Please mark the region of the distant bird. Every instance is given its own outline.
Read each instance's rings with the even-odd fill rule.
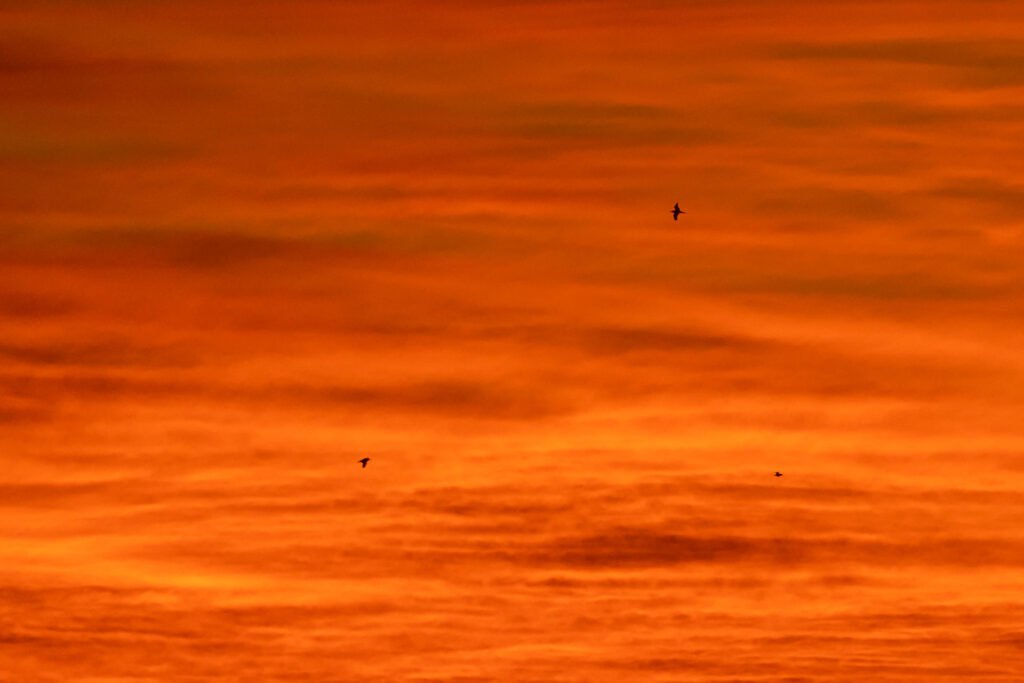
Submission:
[[[682,210],[681,210],[678,203],[675,203],[674,208],[671,212],[674,220],[678,220],[678,216],[687,212]]]
[[[365,468],[370,459],[369,457],[365,457],[357,461],[361,463],[363,468]]]
[[[776,471],[774,474],[775,477],[780,477],[784,475],[780,472]]]

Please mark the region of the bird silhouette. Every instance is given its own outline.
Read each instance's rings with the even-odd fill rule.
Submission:
[[[363,468],[365,468],[370,459],[369,457],[365,457],[357,461],[361,463]]]
[[[685,214],[687,212],[680,209],[678,202],[674,204],[674,208],[671,212],[674,220],[678,220],[678,216],[681,214]]]
[[[780,472],[776,471],[774,474],[775,477],[780,477],[784,475]]]

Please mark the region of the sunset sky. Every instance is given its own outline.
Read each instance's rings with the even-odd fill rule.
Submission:
[[[505,0],[491,2],[5,0],[0,13],[0,682],[586,683],[1020,683],[1024,677],[1024,9],[1021,1]]]

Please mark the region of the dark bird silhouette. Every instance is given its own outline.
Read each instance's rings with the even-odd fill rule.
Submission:
[[[780,477],[784,475],[780,472],[776,471],[774,474],[775,477]]]
[[[678,220],[678,216],[681,214],[685,214],[687,212],[680,209],[678,202],[674,204],[674,208],[671,212],[674,220]]]
[[[370,459],[369,457],[365,457],[357,461],[361,463],[363,468],[365,468]]]

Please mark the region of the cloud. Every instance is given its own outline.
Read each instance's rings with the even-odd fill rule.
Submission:
[[[68,294],[59,294],[39,293],[27,291],[19,291],[7,289],[0,294],[0,317],[4,317],[24,319],[42,319],[66,316],[79,310],[80,306]]]
[[[143,482],[136,480],[117,479],[111,480],[73,483],[69,482],[2,484],[0,488],[0,505],[12,507],[68,507],[91,503],[110,504],[116,501],[124,501],[126,496],[130,496]]]
[[[1024,187],[1000,178],[985,176],[956,177],[927,189],[926,195],[930,201],[939,202],[956,201],[973,211],[982,206],[1007,218],[1017,218],[1024,209]]]
[[[53,407],[41,403],[26,405],[19,402],[12,405],[0,405],[0,424],[6,424],[10,426],[22,426],[47,421],[55,415]]]
[[[181,348],[148,346],[125,339],[114,339],[103,341],[70,341],[66,343],[47,342],[14,344],[0,342],[0,360],[6,360],[15,364],[33,366],[64,366],[72,368],[91,368],[106,367],[115,368],[138,367],[161,368],[178,368],[193,367],[197,361],[193,353]]]
[[[580,343],[588,350],[602,354],[615,354],[635,352],[656,352],[685,353],[722,351],[740,353],[748,353],[772,346],[775,342],[737,335],[732,335],[710,331],[651,327],[592,327],[579,330]],[[570,330],[569,337],[575,333]]]
[[[392,387],[322,386],[285,385],[261,390],[260,394],[266,398],[276,396],[285,401],[297,400],[318,405],[346,406],[353,409],[371,411],[396,409],[403,412],[445,414],[457,419],[528,420],[555,416],[571,412],[571,406],[555,392],[540,395],[530,389],[507,383],[486,381],[442,381],[410,383]]]
[[[686,111],[649,105],[608,102],[581,103],[577,102],[536,102],[512,107],[508,111],[498,112],[497,120],[504,122],[493,132],[520,138],[527,143],[539,143],[559,149],[578,147],[645,146],[685,146],[690,147],[719,143],[728,138],[725,129],[705,123],[695,123]]]
[[[804,42],[775,45],[766,50],[771,57],[788,60],[812,61],[823,64],[840,62],[859,63],[868,66],[903,68],[924,67],[936,70],[935,76],[962,88],[1001,88],[1022,85],[1024,79],[1018,67],[1024,56],[1024,41],[994,39],[986,41],[934,39],[927,38],[909,39],[890,39],[819,43]]]
[[[122,402],[142,399],[175,402],[183,400],[225,404],[284,408],[289,411],[316,411],[344,409],[355,414],[386,411],[391,418],[413,415],[442,415],[457,421],[526,421],[550,418],[572,413],[575,407],[568,397],[558,392],[549,392],[542,395],[516,384],[490,380],[471,381],[445,380],[387,385],[338,384],[328,381],[319,385],[282,383],[257,385],[208,383],[199,375],[175,378],[115,375],[93,371],[55,377],[46,377],[14,372],[1,375],[10,394],[26,400],[49,402],[86,401],[84,408],[92,401]],[[56,362],[69,356],[28,353],[21,359],[36,362]],[[92,364],[101,366],[114,358],[102,355]],[[146,367],[176,367],[173,363],[158,361]],[[117,362],[125,364],[124,357]]]
[[[799,544],[784,540],[775,544],[769,541],[747,539],[736,537],[710,537],[688,536],[642,529],[612,529],[592,536],[558,538],[536,553],[532,559],[539,564],[595,570],[668,566],[696,562],[724,563],[762,558],[768,550],[779,553],[779,557],[794,557],[800,550]]]

